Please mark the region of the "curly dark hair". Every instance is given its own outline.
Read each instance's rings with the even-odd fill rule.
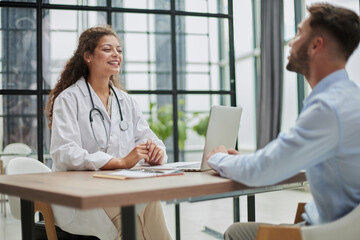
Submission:
[[[53,108],[55,100],[60,93],[67,88],[72,85],[78,80],[82,77],[87,78],[89,74],[89,70],[87,65],[83,57],[84,53],[88,52],[92,55],[98,43],[102,37],[110,35],[114,36],[118,38],[115,33],[110,26],[88,28],[80,35],[77,48],[74,53],[74,54],[66,64],[54,89],[50,92],[48,100],[46,106],[45,111],[48,116],[49,120],[49,128],[51,129],[53,114]],[[125,90],[119,83],[120,79],[119,75],[112,75],[109,80],[112,82],[115,87]]]

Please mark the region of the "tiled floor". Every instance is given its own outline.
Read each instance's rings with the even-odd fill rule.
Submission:
[[[188,240],[196,239],[200,240],[218,239],[202,231],[207,227],[221,233],[223,233],[232,222],[232,212],[233,200],[228,198],[219,200],[199,202],[195,203],[183,203],[180,205],[181,215],[181,239]],[[285,190],[281,191],[256,195],[256,219],[261,222],[280,223],[291,223],[295,215],[296,207],[298,202],[308,202],[312,198],[308,192],[297,190]],[[13,218],[10,212],[9,206],[7,206],[8,215],[5,219],[4,215],[0,217],[0,240],[21,240],[21,234],[20,221]],[[168,204],[164,203],[164,211],[170,233],[175,237],[175,222],[174,218],[175,212],[173,204]],[[240,197],[240,211],[241,221],[246,221],[246,197]]]

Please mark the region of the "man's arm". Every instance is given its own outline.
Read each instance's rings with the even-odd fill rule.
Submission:
[[[208,160],[209,166],[219,172],[221,176],[227,177],[249,185],[256,186],[273,184],[286,179],[294,175],[300,171],[306,169],[330,158],[336,153],[339,140],[339,122],[335,111],[325,104],[317,103],[310,107],[301,114],[294,127],[287,133],[280,134],[276,139],[263,148],[257,151],[253,154],[243,155],[231,155],[226,152],[224,148],[215,149],[209,156]]]

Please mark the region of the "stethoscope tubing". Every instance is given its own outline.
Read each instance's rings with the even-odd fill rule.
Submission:
[[[100,110],[101,109],[96,108],[93,100],[88,81],[86,81],[86,83],[90,98],[92,106],[91,110],[89,112],[89,119],[93,135],[95,140],[97,144],[99,149],[104,150],[106,150],[108,148],[109,144],[109,139],[108,132],[106,128],[105,121],[104,117]],[[102,147],[98,141],[93,128],[93,121],[92,114],[93,112],[97,112],[100,116],[105,130],[106,138],[106,142],[105,147]],[[111,85],[109,83],[109,86],[112,91],[113,92],[117,102],[119,110],[120,118],[120,126],[119,126],[122,131],[126,131],[128,128],[128,123],[125,121],[124,121],[120,103],[117,95],[115,91]]]

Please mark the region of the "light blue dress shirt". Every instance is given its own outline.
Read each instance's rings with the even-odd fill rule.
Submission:
[[[360,90],[354,82],[350,81],[345,70],[339,70],[327,76],[318,83],[304,102],[304,107],[295,124],[287,133],[282,133],[264,148],[248,155],[231,155],[220,153],[213,155],[209,160],[209,165],[216,170],[223,176],[251,186],[270,185],[286,179],[305,169],[313,198],[313,202],[308,203],[305,208],[306,212],[302,217],[311,224],[320,224],[335,220],[347,214],[360,203]]]

